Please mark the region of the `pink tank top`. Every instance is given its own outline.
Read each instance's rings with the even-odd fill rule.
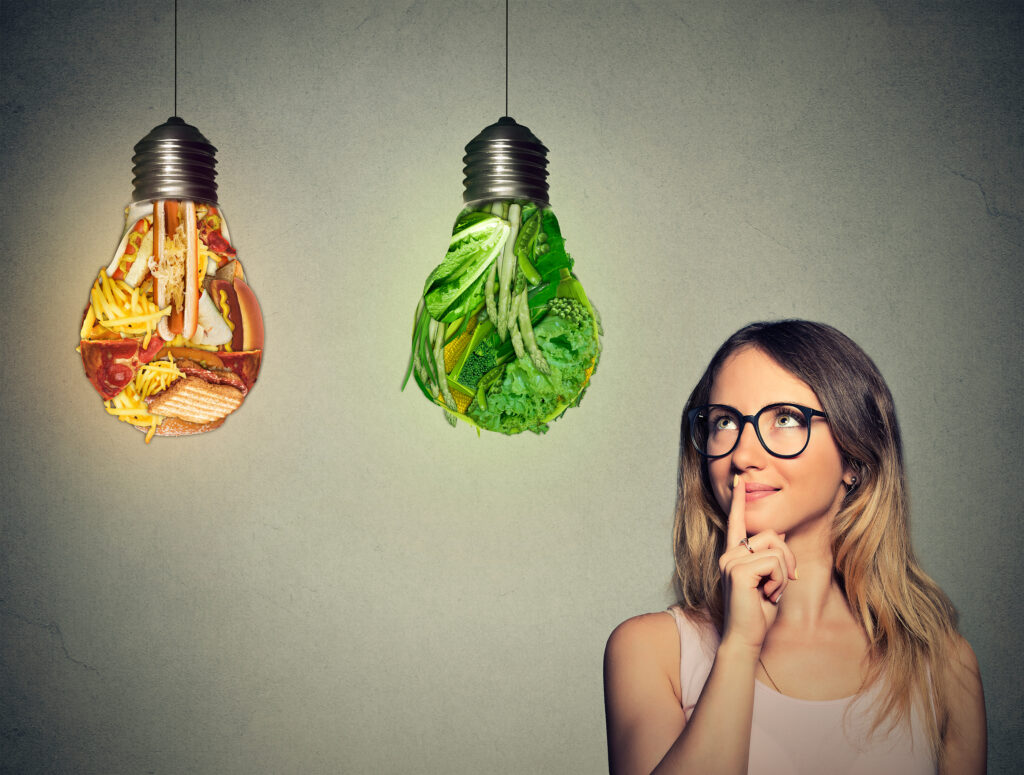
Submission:
[[[748,775],[935,775],[937,767],[917,714],[912,714],[912,731],[904,724],[888,732],[884,729],[872,737],[867,737],[873,714],[872,701],[875,695],[870,691],[856,701],[852,698],[823,701],[812,701],[788,697],[755,680],[755,688]],[[720,639],[713,627],[703,627],[693,622],[676,606],[669,609],[676,621],[681,645],[680,681],[683,710],[688,720],[709,674]]]

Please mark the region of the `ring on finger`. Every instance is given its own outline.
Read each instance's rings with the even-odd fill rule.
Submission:
[[[755,550],[751,546],[748,538],[743,538],[739,543],[739,545],[744,546],[750,553],[754,553]]]

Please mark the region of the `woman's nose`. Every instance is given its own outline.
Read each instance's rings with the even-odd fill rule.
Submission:
[[[763,466],[764,461],[768,454],[758,439],[755,428],[751,422],[745,422],[742,426],[737,444],[732,453],[732,462],[734,467],[741,469]]]

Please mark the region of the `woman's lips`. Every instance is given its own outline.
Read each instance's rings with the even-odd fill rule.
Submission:
[[[745,485],[745,501],[748,502],[759,500],[778,492],[778,489],[764,484],[746,482]]]

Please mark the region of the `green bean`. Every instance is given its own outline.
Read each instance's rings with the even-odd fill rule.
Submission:
[[[422,294],[418,303],[414,317],[413,332],[412,336],[414,342],[416,337],[416,333],[425,304],[425,298]]]
[[[444,353],[445,340],[444,335],[444,324],[439,324],[434,343],[434,357],[436,362],[438,383],[447,408],[452,411],[457,411],[457,405],[451,393],[447,383],[447,376],[445,368]]]
[[[504,364],[494,367],[480,378],[478,383],[476,399],[481,408],[487,410],[486,393],[494,383],[500,379],[504,372]]]
[[[421,365],[426,369],[429,381],[433,390],[436,385],[436,359],[433,352],[438,323],[427,315],[428,322],[424,329],[424,333],[419,343]],[[436,393],[432,396],[436,401]]]
[[[411,375],[415,371],[416,355],[419,343],[420,331],[422,323],[421,318],[424,302],[422,295],[415,318],[412,335],[411,353],[408,366],[402,381],[401,390],[405,388]]]

